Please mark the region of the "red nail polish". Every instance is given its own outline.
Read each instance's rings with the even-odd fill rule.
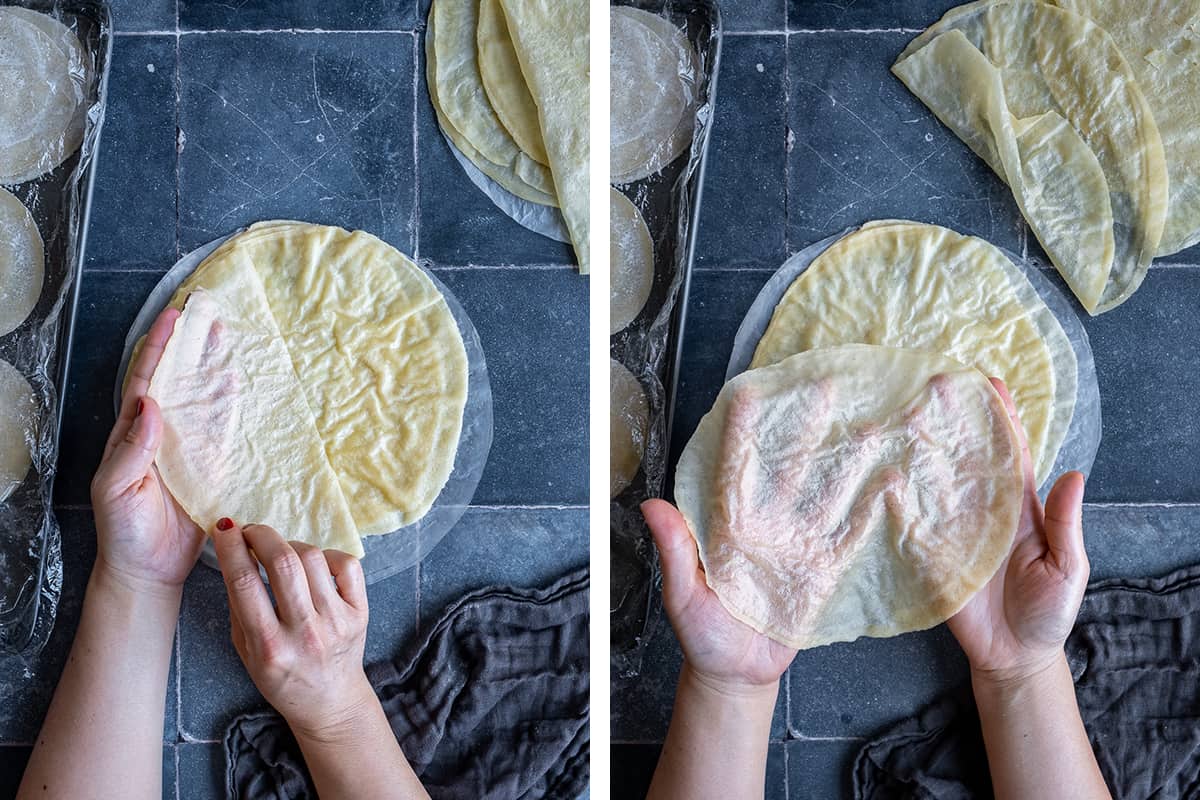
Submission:
[[[216,526],[219,531],[228,531],[234,527],[234,523],[229,517],[223,517],[216,522]]]
[[[139,399],[137,405],[136,412],[135,416],[139,416],[143,413],[145,405],[144,399]]]

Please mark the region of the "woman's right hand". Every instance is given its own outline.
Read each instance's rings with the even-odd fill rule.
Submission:
[[[286,720],[298,739],[325,741],[356,736],[356,722],[379,704],[365,675],[363,664],[368,615],[365,581],[359,560],[345,553],[287,541],[272,528],[262,525],[241,526],[222,518],[213,533],[216,552],[228,593],[233,643],[258,690]],[[265,567],[277,607],[273,607],[258,565]]]
[[[774,690],[781,676],[798,652],[761,634],[729,614],[713,591],[707,585],[695,542],[682,515],[675,507],[663,500],[655,499],[643,503],[642,510],[658,548],[663,575],[663,596],[665,608],[685,656],[685,668],[709,687],[726,694],[743,694],[766,688]]]

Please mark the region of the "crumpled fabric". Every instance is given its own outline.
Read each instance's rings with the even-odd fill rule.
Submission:
[[[1173,800],[1200,796],[1200,566],[1190,566],[1156,579],[1116,579],[1094,582],[1083,600],[1077,624],[1065,645],[1082,717],[1102,772],[1114,797],[1123,800]],[[853,781],[856,799],[863,800],[904,797],[919,800],[977,800],[993,796],[979,718],[968,686],[948,694],[863,747],[855,760]]]
[[[586,791],[589,779],[588,572],[584,569],[568,574],[544,590],[493,588],[476,592],[451,605],[407,657],[370,666],[367,672],[406,756],[433,800],[520,800],[538,798],[574,800]],[[318,797],[298,747],[282,718],[271,711],[243,715],[233,720],[225,735],[228,793],[235,800],[314,800]]]

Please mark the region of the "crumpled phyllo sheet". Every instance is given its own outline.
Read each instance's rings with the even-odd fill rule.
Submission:
[[[776,365],[743,373],[727,383],[681,455],[676,478],[676,499],[698,544],[708,583],[732,615],[789,647],[805,648],[867,636],[888,636],[936,626],[958,611],[994,574],[1011,548],[1022,500],[1022,469],[1017,436],[1001,399],[982,372],[935,354],[866,345],[849,345],[797,354]]]
[[[1137,289],[1159,247],[1167,214],[1168,180],[1162,142],[1154,117],[1133,73],[1112,38],[1100,26],[1075,13],[1032,0],[983,0],[954,9],[909,44],[892,68],[895,74],[948,126],[1009,184],[1022,212],[1049,256],[1088,313],[1100,313],[1118,306]]]
[[[221,517],[230,517],[243,524],[260,523],[278,528],[289,538],[362,556],[363,550],[356,527],[299,382],[254,270],[245,267],[235,273],[240,279],[222,283],[211,291],[199,290],[191,293],[166,345],[147,394],[162,408],[163,438],[156,462],[167,488],[195,522],[209,532]]]
[[[1054,4],[1087,17],[1105,29],[1117,44],[1135,75],[1152,112],[1162,140],[1169,182],[1169,207],[1158,255],[1168,255],[1200,242],[1200,4],[1192,0],[1145,0],[1135,3],[1110,0],[1050,0]]]

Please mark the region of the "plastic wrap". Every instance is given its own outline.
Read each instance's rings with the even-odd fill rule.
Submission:
[[[468,359],[468,393],[461,432],[452,472],[430,511],[417,522],[386,534],[363,538],[365,553],[362,563],[368,585],[413,567],[429,553],[465,514],[484,470],[493,440],[493,398],[483,349],[476,329],[456,297],[425,265],[420,265],[445,298],[461,334]],[[128,331],[114,394],[114,408],[119,408],[123,382],[136,344],[149,330],[155,318],[165,308],[180,285],[214,250],[230,237],[226,236],[200,247],[186,255],[173,266],[151,292]],[[200,560],[210,568],[218,568],[211,539],[205,543]]]
[[[16,330],[0,337],[0,358],[12,365],[28,381],[34,393],[36,410],[29,443],[33,465],[22,482],[0,506],[0,657],[14,657],[28,665],[45,644],[54,623],[62,581],[60,527],[51,508],[72,332],[83,262],[94,165],[103,119],[112,30],[108,8],[103,2],[75,2],[21,2],[20,7],[50,15],[69,29],[78,41],[79,52],[71,57],[71,79],[81,99],[62,138],[45,146],[40,162],[16,177],[24,177],[40,167],[46,171],[20,183],[0,183],[30,211],[44,241],[45,271],[41,294],[30,316]],[[46,81],[46,97],[66,91],[59,81]]]
[[[1096,456],[1101,438],[1101,410],[1099,389],[1095,366],[1088,336],[1070,301],[1037,265],[998,247],[1022,272],[1065,331],[1077,361],[1078,373],[1076,404],[1069,427],[1050,474],[1042,488],[1043,496],[1059,475],[1072,469],[1089,474]],[[737,332],[725,378],[726,382],[749,367],[759,342],[768,327],[775,309],[792,283],[830,246],[858,228],[850,228],[813,244],[789,258],[765,284],[752,304]]]
[[[658,15],[685,34],[695,54],[694,75],[681,75],[695,93],[689,147],[662,169],[648,177],[617,187],[638,207],[650,231],[655,251],[655,276],[648,301],[633,323],[610,338],[610,356],[628,368],[641,384],[648,402],[649,420],[640,473],[610,504],[611,575],[610,586],[610,632],[613,678],[630,680],[640,672],[643,644],[657,615],[659,569],[656,554],[638,506],[644,499],[662,496],[666,487],[670,437],[678,365],[708,141],[716,95],[722,33],[719,10],[713,0],[662,2],[636,0],[622,4]]]

